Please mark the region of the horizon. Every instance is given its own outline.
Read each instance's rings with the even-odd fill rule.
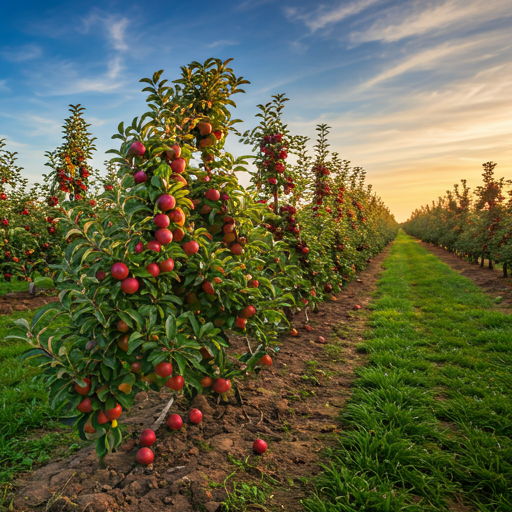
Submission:
[[[74,3],[54,2],[44,9],[38,4],[7,7],[0,45],[0,138],[6,138],[8,151],[18,151],[18,163],[32,184],[46,171],[44,153],[61,145],[61,128],[70,104],[82,104],[98,149],[91,163],[102,171],[106,150],[117,147],[111,138],[121,121],[130,122],[146,110],[144,87],[139,80],[162,68],[170,82],[179,77],[180,67],[196,60],[201,62],[212,56],[224,60],[233,57],[233,72],[252,82],[244,87],[246,94],[233,97],[238,106],[232,117],[244,119],[237,127],[242,132],[257,125],[256,104],[269,102],[274,94],[284,93],[289,99],[282,117],[292,134],[310,136],[309,148],[313,147],[317,123],[330,125],[329,149],[367,171],[367,181],[401,223],[416,209],[438,199],[463,178],[473,190],[481,181],[482,163],[491,160],[498,163],[497,176],[509,176],[512,169],[510,130],[511,99],[508,92],[512,79],[508,27],[512,15],[508,1],[496,0],[413,2],[377,0],[331,2],[312,9],[309,2],[282,2],[277,6],[267,0],[251,2],[229,2],[219,11],[209,7],[194,13],[184,5],[173,6],[173,13],[162,17],[163,1],[143,9],[134,3],[107,2],[100,8],[85,2]],[[227,140],[226,149],[237,156],[248,152],[234,135]],[[177,26],[174,20],[187,20]]]

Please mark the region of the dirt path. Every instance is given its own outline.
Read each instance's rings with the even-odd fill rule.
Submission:
[[[100,469],[95,453],[89,447],[64,460],[57,461],[17,480],[12,511],[139,512],[174,512],[217,511],[226,494],[225,488],[232,489],[231,479],[225,484],[227,476],[240,467],[232,480],[260,486],[261,480],[272,482],[272,498],[267,508],[292,512],[302,510],[300,501],[311,489],[309,479],[319,472],[320,454],[326,445],[333,444],[338,427],[337,416],[350,394],[355,368],[365,360],[356,350],[366,323],[367,314],[365,310],[382,272],[382,263],[389,251],[389,247],[368,265],[367,269],[335,301],[324,303],[318,314],[310,315],[311,332],[304,329],[305,318],[302,313],[294,318],[292,324],[299,332],[299,336],[282,339],[281,349],[272,366],[239,384],[244,406],[240,408],[231,394],[229,404],[216,404],[213,397],[199,395],[192,404],[203,412],[203,422],[200,426],[185,425],[181,431],[171,432],[164,424],[157,433],[154,464],[145,468],[135,465],[134,460],[140,431],[151,426],[171,396],[167,391],[143,396],[124,421],[132,433],[119,451],[106,457],[107,469]],[[268,442],[269,449],[262,457],[254,456],[251,443],[259,436]],[[186,417],[189,405],[179,398],[170,411]],[[325,337],[327,344],[317,343],[319,335]],[[233,339],[234,348],[243,341]],[[362,310],[354,311],[355,304],[362,306]]]
[[[43,294],[40,294],[35,297],[31,295],[27,290],[22,292],[11,292],[4,295],[0,296],[0,315],[10,315],[15,311],[21,311],[38,308],[50,302],[58,300],[57,296],[51,296]]]
[[[504,278],[501,271],[483,268],[476,264],[473,264],[444,249],[423,242],[417,241],[424,247],[440,259],[462,275],[469,278],[484,291],[497,301],[497,308],[505,312],[511,313],[512,303],[512,277]]]

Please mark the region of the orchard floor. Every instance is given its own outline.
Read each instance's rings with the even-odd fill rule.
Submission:
[[[0,315],[10,315],[16,311],[22,311],[39,308],[46,304],[57,300],[56,296],[47,295],[44,293],[40,293],[35,297],[31,295],[28,291],[13,291],[0,296]]]
[[[281,339],[279,355],[275,357],[273,366],[240,383],[240,397],[229,395],[229,403],[216,403],[213,397],[199,395],[192,405],[203,411],[203,423],[198,426],[185,425],[179,432],[171,432],[164,423],[157,433],[154,464],[144,469],[134,463],[139,433],[146,428],[150,428],[172,395],[168,392],[143,394],[124,421],[130,433],[119,451],[106,457],[106,468],[101,469],[92,447],[84,448],[69,458],[57,461],[16,479],[10,511],[77,511],[84,512],[117,511],[172,512],[215,511],[226,498],[243,502],[245,493],[254,494],[250,501],[266,501],[265,508],[252,505],[243,510],[285,510],[289,512],[303,510],[300,500],[312,492],[311,478],[319,473],[324,447],[334,444],[339,426],[337,418],[351,392],[355,369],[365,359],[356,348],[366,327],[367,305],[383,270],[381,264],[389,252],[389,246],[338,296],[338,300],[322,304],[318,314],[310,314],[311,331],[304,330],[305,318],[303,312],[292,321],[300,336]],[[266,439],[270,449],[261,457],[254,455],[251,445],[256,438]],[[187,416],[188,404],[178,397],[169,412]],[[233,350],[245,343],[243,339],[233,339]],[[318,343],[318,336],[325,337],[326,344]],[[363,308],[355,312],[355,304]]]

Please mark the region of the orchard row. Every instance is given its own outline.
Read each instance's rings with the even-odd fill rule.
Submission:
[[[402,226],[407,233],[424,241],[444,247],[450,251],[470,259],[476,263],[480,260],[483,267],[485,259],[489,260],[489,267],[493,268],[493,263],[502,263],[504,275],[508,275],[508,269],[512,264],[512,196],[511,181],[495,177],[496,163],[487,162],[483,164],[483,183],[472,192],[466,184],[466,180],[462,180],[461,187],[454,185],[454,191],[449,191],[436,202],[416,210]]]
[[[61,212],[55,219],[64,241],[62,259],[51,266],[60,300],[41,309],[27,328],[27,341],[35,347],[26,356],[37,358],[46,371],[52,404],[65,412],[65,421],[77,425],[81,437],[96,439],[98,455],[102,457],[122,441],[117,419],[133,405],[135,395],[142,390],[167,388],[191,397],[198,393],[211,393],[225,398],[247,374],[271,364],[278,350],[278,334],[289,331],[289,318],[301,309],[316,310],[322,300],[336,300],[335,294],[397,234],[397,224],[387,208],[364,182],[365,172],[328,151],[328,127],[321,125],[313,157],[306,152],[307,138],[292,136],[281,118],[285,97],[278,95],[268,105],[259,105],[261,122],[254,130],[241,134],[236,131],[230,110],[236,106],[232,98],[247,81],[236,77],[226,62],[211,58],[203,64],[195,63],[182,68],[182,76],[170,86],[158,71],[151,79],[143,79],[149,110],[126,127],[121,123],[114,138],[119,140],[103,192],[92,199],[83,194],[84,173],[63,169],[62,158],[57,159],[46,202]],[[58,154],[86,155],[93,145],[85,131],[70,134]],[[232,132],[253,148],[253,155],[236,158],[225,150],[225,140]],[[238,172],[251,172],[251,186],[243,189],[238,182]],[[246,349],[229,350],[233,335],[242,335]],[[248,158],[253,158],[255,170],[247,170]],[[288,163],[289,154],[295,155],[296,163]],[[69,126],[81,125],[76,119]]]

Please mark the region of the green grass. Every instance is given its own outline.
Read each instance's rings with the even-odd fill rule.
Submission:
[[[344,431],[339,438],[339,447],[331,451],[329,463],[317,481],[316,494],[304,501],[305,509],[312,512],[434,512],[461,511],[456,504],[462,502],[471,510],[481,512],[512,512],[512,316],[493,310],[493,301],[469,280],[451,269],[409,237],[400,233],[384,265],[387,269],[379,283],[370,321],[371,329],[361,350],[369,353],[369,365],[359,370],[353,397],[342,414]]]
[[[8,293],[15,292],[24,291],[28,291],[29,287],[29,283],[25,281],[18,281],[14,280],[9,282],[4,281],[0,281],[0,295],[4,295]]]
[[[47,462],[57,454],[63,455],[73,452],[82,445],[74,430],[66,427],[56,421],[56,413],[51,411],[48,405],[48,398],[45,386],[41,381],[39,370],[28,362],[22,361],[20,355],[30,346],[18,341],[5,339],[6,335],[15,333],[17,328],[13,321],[19,318],[31,319],[35,312],[17,312],[10,316],[0,316],[0,505],[5,492],[16,473],[32,469],[35,465]]]

